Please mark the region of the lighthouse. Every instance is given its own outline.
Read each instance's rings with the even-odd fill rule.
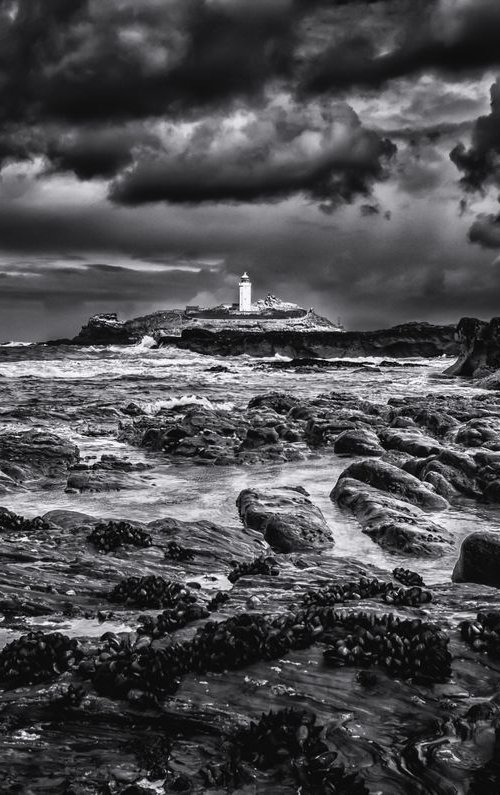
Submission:
[[[239,285],[239,312],[251,312],[251,283],[247,273],[245,272],[242,276]]]

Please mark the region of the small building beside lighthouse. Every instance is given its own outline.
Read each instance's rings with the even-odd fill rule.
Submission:
[[[252,308],[251,293],[252,285],[247,273],[246,271],[242,276],[239,285],[239,311],[244,313],[246,312],[250,312]]]

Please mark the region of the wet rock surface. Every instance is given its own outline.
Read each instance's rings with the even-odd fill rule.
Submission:
[[[448,508],[446,500],[424,486],[417,478],[395,466],[384,461],[365,460],[351,465],[343,472],[340,479],[354,479],[401,499],[426,511],[439,511]]]
[[[269,381],[269,391],[245,392],[244,399],[224,408],[187,393],[182,402],[169,401],[169,382],[145,400],[128,389],[138,375],[133,371],[126,389],[108,400],[82,406],[78,458],[70,431],[65,436],[53,407],[40,405],[46,435],[59,438],[47,448],[70,451],[50,464],[42,457],[29,468],[30,477],[9,490],[0,514],[0,791],[40,793],[91,795],[155,792],[328,793],[337,792],[432,795],[498,792],[499,729],[500,589],[496,580],[496,553],[467,539],[468,566],[483,575],[478,581],[450,581],[461,540],[476,528],[462,517],[480,517],[496,547],[500,473],[496,435],[500,406],[495,394],[423,394],[380,398],[374,393],[330,391],[312,390],[308,396],[288,388],[289,381]],[[32,415],[30,406],[3,418],[2,433],[12,439],[5,477],[21,464],[18,423]],[[81,489],[65,492],[66,480],[72,476],[124,479],[120,491]],[[25,495],[24,517],[12,509],[18,494]],[[185,495],[173,486],[186,472]],[[231,480],[230,507],[223,499]],[[221,381],[234,373],[213,373]],[[283,369],[288,380],[297,368]]]
[[[500,588],[500,533],[493,533],[477,532],[470,535],[463,541],[460,551],[460,555],[453,572],[453,582],[476,582]]]
[[[332,784],[343,792],[376,793],[388,759],[393,770],[386,791],[432,792],[436,776],[451,775],[450,761],[428,757],[409,773],[407,754],[422,742],[433,742],[451,720],[457,726],[454,744],[465,745],[461,776],[468,781],[493,757],[462,732],[464,687],[476,698],[484,695],[484,685],[470,677],[481,653],[494,665],[493,644],[472,648],[459,620],[476,621],[472,605],[478,597],[500,606],[490,589],[456,584],[426,589],[413,572],[397,570],[384,575],[345,558],[337,559],[330,540],[327,555],[324,549],[272,555],[259,530],[220,527],[208,522],[189,523],[167,518],[143,525],[118,522],[69,511],[53,511],[33,524],[21,545],[12,511],[2,535],[0,590],[3,630],[11,637],[0,653],[1,784],[4,791],[14,793],[19,779],[29,774],[32,791],[99,793],[104,786],[117,793],[158,780],[170,791],[206,792],[218,787],[232,792],[250,785],[260,792],[331,791]],[[380,735],[380,711],[390,692],[411,710],[411,724],[399,718]],[[172,543],[195,554],[166,556]],[[301,510],[308,498],[299,490],[289,490]],[[120,543],[97,548],[110,532]],[[494,705],[484,719],[494,733]],[[349,728],[364,720],[364,737]],[[435,688],[444,688],[446,699],[436,698]],[[246,608],[250,598],[259,604],[257,611]],[[319,521],[314,505],[306,511]],[[230,699],[226,709],[215,704]],[[228,590],[215,592],[222,582]]]
[[[412,555],[439,556],[445,554],[453,544],[452,538],[444,528],[428,517],[421,509],[402,500],[391,496],[358,480],[349,477],[344,474],[338,481],[331,494],[331,498],[342,508],[349,509],[354,514],[361,525],[363,532],[383,548],[390,552]]]
[[[18,433],[6,432],[0,433],[0,494],[19,487],[26,481],[45,477],[54,479],[62,477],[70,467],[79,461],[79,451],[77,447],[66,440],[52,433],[40,431],[27,431]]]
[[[271,548],[278,552],[291,552],[328,547],[333,545],[332,533],[319,509],[311,501],[303,488],[288,487],[276,489],[265,492],[249,489],[242,491],[237,500],[237,505],[240,516],[246,527],[261,532]]]

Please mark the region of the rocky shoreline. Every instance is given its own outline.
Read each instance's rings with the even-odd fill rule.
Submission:
[[[0,436],[0,489],[5,497],[33,487],[64,490],[69,495],[149,488],[156,461],[204,468],[238,466],[249,471],[268,461],[290,469],[288,487],[246,488],[234,497],[242,524],[229,526],[204,518],[187,522],[165,515],[147,523],[58,509],[30,519],[1,508],[0,635],[0,734],[2,791],[16,793],[16,781],[30,779],[30,793],[139,795],[159,786],[166,792],[256,792],[353,793],[448,792],[498,792],[498,681],[500,653],[500,544],[497,533],[469,533],[461,548],[446,518],[469,500],[493,506],[500,502],[500,399],[493,393],[468,396],[431,394],[376,402],[333,390],[307,399],[283,392],[255,394],[246,406],[230,409],[184,404],[147,413],[132,402],[114,407],[116,436],[155,456],[145,463],[107,454],[89,464],[77,448],[52,432],[5,430]],[[322,486],[352,526],[391,559],[409,563],[384,567],[336,555],[336,529],[294,477],[294,462],[340,458],[346,462],[340,476]],[[425,586],[418,562],[443,556],[458,558],[452,580]],[[381,732],[381,718],[388,706],[395,712]]]

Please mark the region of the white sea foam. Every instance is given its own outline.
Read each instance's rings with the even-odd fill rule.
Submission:
[[[1,342],[0,347],[4,348],[19,347],[27,347],[32,346],[36,344],[35,342],[15,341],[8,341],[10,342],[2,343]]]
[[[162,409],[174,409],[192,405],[210,410],[222,410],[231,411],[234,407],[234,402],[228,401],[214,401],[202,396],[192,394],[190,395],[181,395],[177,397],[173,397],[168,399],[160,399],[148,402],[140,402],[139,405],[149,414],[154,415]]]

